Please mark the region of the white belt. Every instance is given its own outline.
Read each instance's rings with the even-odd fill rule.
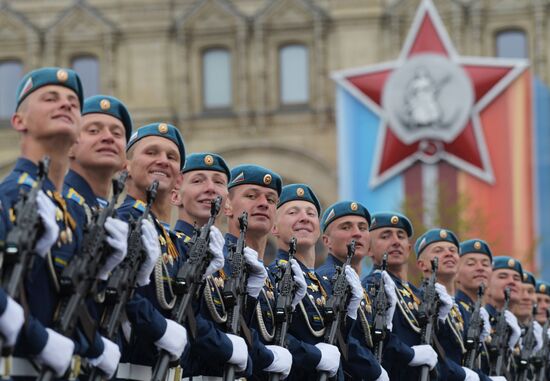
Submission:
[[[2,357],[0,365],[0,374],[3,375],[8,376],[33,377],[37,377],[39,374],[38,369],[34,366],[32,362],[27,359],[23,358],[15,357]]]
[[[151,380],[152,374],[152,369],[150,366],[146,366],[134,364],[126,363],[120,363],[117,372],[116,377],[122,379],[134,380],[139,381],[147,381]]]

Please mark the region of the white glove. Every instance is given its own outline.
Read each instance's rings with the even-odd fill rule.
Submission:
[[[480,381],[479,375],[477,373],[470,369],[466,367],[462,367],[462,368],[465,372],[466,375],[465,376],[464,381]]]
[[[397,300],[396,287],[395,283],[391,277],[387,272],[388,271],[383,271],[381,276],[383,277],[385,291],[388,303],[389,303],[389,307],[386,312],[386,317],[385,315],[387,329],[392,332],[393,325],[392,320],[393,322],[393,316],[396,308]]]
[[[98,273],[98,278],[102,280],[106,280],[111,272],[125,257],[127,252],[128,230],[128,224],[124,221],[110,217],[106,218],[104,226],[107,234],[106,239],[109,246],[111,246],[112,250],[110,254],[101,268]]]
[[[388,375],[386,371],[382,366],[381,368],[381,375],[374,381],[388,381],[390,380]]]
[[[536,341],[536,345],[535,346],[534,351],[537,352],[541,350],[543,346],[543,329],[541,325],[536,321],[534,321],[533,324],[533,333]]]
[[[490,380],[495,381],[507,381],[506,377],[500,376],[489,376]]]
[[[141,287],[150,284],[150,276],[158,259],[161,254],[161,249],[157,231],[152,222],[144,219],[141,226],[141,238],[147,254],[147,257],[140,267],[136,279],[136,285]]]
[[[45,346],[41,352],[34,359],[40,364],[46,366],[54,371],[57,377],[61,377],[67,370],[71,362],[74,349],[74,342],[70,339],[60,334],[49,328],[45,328],[48,334],[48,338]]]
[[[8,347],[12,347],[16,342],[19,332],[24,322],[24,312],[22,307],[10,297],[7,295],[7,304],[5,309],[3,313],[0,317],[0,332],[6,341],[5,345]]]
[[[213,256],[211,261],[208,266],[205,272],[204,278],[213,274],[218,271],[224,267],[224,257],[223,250],[225,241],[223,236],[219,229],[215,226],[211,226],[209,236],[209,249]]]
[[[88,359],[88,361],[91,365],[100,369],[107,377],[107,379],[111,379],[116,371],[121,355],[119,347],[113,342],[103,337],[101,337],[104,344],[104,350],[100,356],[96,358],[92,359]]]
[[[481,307],[480,310],[480,316],[483,322],[483,325],[482,330],[480,336],[480,341],[483,342],[489,337],[491,330],[491,326],[488,311],[484,308],[486,307]]]
[[[315,345],[321,352],[321,358],[317,366],[316,365],[316,370],[321,371],[325,371],[329,373],[329,377],[335,376],[339,368],[340,362],[340,352],[336,346],[325,343],[319,343]]]
[[[186,328],[181,325],[170,319],[166,319],[167,325],[166,330],[164,334],[160,339],[155,342],[155,345],[160,348],[165,350],[171,354],[171,360],[176,360],[181,357],[182,354],[188,341]]]
[[[508,310],[507,310],[503,313],[505,313],[505,318],[506,322],[510,328],[511,329],[511,333],[510,338],[508,344],[510,350],[513,350],[517,343],[521,335],[521,329],[518,324],[517,318],[516,317],[513,313]]]
[[[292,258],[291,263],[291,267],[296,287],[294,297],[291,304],[293,310],[303,298],[307,291],[307,285],[303,273],[300,266],[296,260]]]
[[[439,307],[438,316],[439,320],[444,321],[447,317],[454,303],[452,298],[447,292],[446,287],[439,283],[436,283],[435,286],[436,291],[439,297],[440,304]]]
[[[254,298],[258,298],[259,294],[265,283],[267,276],[267,271],[263,265],[263,263],[258,260],[258,253],[251,248],[245,246],[244,251],[244,257],[245,261],[249,266],[249,275],[247,285],[247,292],[250,296]]]
[[[413,359],[410,361],[408,365],[414,367],[416,366],[427,365],[432,369],[436,366],[438,357],[434,349],[429,345],[418,345],[410,347],[413,349],[414,353]]]
[[[287,349],[280,346],[272,345],[266,345],[266,348],[272,352],[274,356],[274,361],[268,366],[263,370],[267,372],[279,373],[282,375],[281,379],[285,379],[289,374],[291,369],[292,363],[292,355]]]
[[[357,317],[357,311],[363,298],[363,289],[359,277],[355,271],[351,266],[346,266],[345,269],[346,280],[351,288],[351,295],[349,303],[347,309],[347,316],[355,320]]]
[[[56,221],[56,214],[57,208],[53,201],[41,190],[37,193],[37,211],[41,219],[44,230],[41,236],[37,241],[34,250],[40,257],[44,258],[53,244],[57,241],[60,229]]]
[[[226,334],[230,340],[232,344],[233,348],[232,354],[228,362],[228,363],[232,364],[236,366],[239,373],[245,370],[247,366],[248,356],[248,350],[245,342],[242,337],[231,334]]]

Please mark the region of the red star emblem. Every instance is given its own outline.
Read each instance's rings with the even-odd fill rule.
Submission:
[[[351,69],[338,72],[333,75],[334,79],[380,118],[380,126],[370,185],[374,187],[393,177],[419,161],[430,164],[443,160],[489,183],[494,183],[494,177],[481,123],[481,117],[491,104],[527,67],[527,61],[519,60],[473,57],[460,57],[456,51],[432,2],[425,0],[420,5],[400,55],[396,61],[363,68]],[[395,124],[397,119],[390,114],[385,100],[385,92],[398,71],[413,60],[429,57],[424,62],[434,57],[448,63],[439,67],[456,67],[463,75],[467,92],[471,93],[472,104],[462,111],[464,117],[454,133],[441,134],[431,137],[421,132],[421,138],[407,131],[407,128],[397,129]],[[412,100],[409,106],[413,113],[418,109]],[[437,106],[438,96],[432,96],[433,104]],[[448,83],[446,92],[453,91],[453,86]],[[454,98],[453,103],[460,104],[463,100]],[[402,88],[408,84],[394,81]],[[410,100],[407,95],[401,98],[405,102]],[[432,106],[434,116],[438,112]],[[433,90],[431,95],[437,94],[437,90]],[[419,121],[424,116],[418,115]]]

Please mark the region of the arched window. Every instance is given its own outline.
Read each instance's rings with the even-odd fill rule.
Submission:
[[[528,48],[526,34],[525,32],[520,30],[515,29],[513,30],[506,30],[499,32],[496,36],[496,56],[503,58],[528,58]]]
[[[100,94],[100,81],[99,62],[97,58],[93,56],[88,55],[76,56],[72,61],[72,67],[79,76],[81,80],[84,92],[84,97],[86,98],[90,96]]]
[[[203,76],[202,80],[203,88],[203,105],[205,109],[221,109],[230,108],[232,103],[232,89],[231,66],[231,55],[227,49],[219,48],[215,48],[204,51],[202,59],[202,72]]]
[[[309,101],[309,81],[308,58],[308,50],[306,46],[297,44],[283,46],[279,52],[279,77],[280,99],[282,105],[289,105],[304,104]]]
[[[15,110],[16,100],[16,91],[23,74],[23,66],[21,62],[17,60],[7,60],[5,61],[0,61],[0,119],[9,119]]]

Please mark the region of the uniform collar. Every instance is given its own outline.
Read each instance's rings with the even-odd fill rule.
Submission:
[[[183,220],[178,220],[175,225],[174,230],[174,231],[183,233],[184,234],[189,237],[193,236],[195,232],[195,227],[192,225]]]
[[[239,238],[229,233],[226,233],[224,237],[225,239],[226,245],[231,244],[236,244]]]
[[[459,302],[461,301],[469,305],[473,305],[474,303],[471,298],[462,291],[460,290],[459,289],[456,293],[455,298],[457,302]]]
[[[96,207],[100,206],[96,195],[94,194],[92,189],[85,179],[79,174],[73,170],[69,170],[64,180],[65,185],[73,189],[84,198],[86,204],[91,207]]]
[[[30,160],[26,158],[21,157],[17,159],[14,167],[13,172],[22,172],[27,173],[34,180],[36,180],[38,172],[38,165],[34,163]],[[56,189],[54,185],[49,178],[46,178],[43,186],[43,190],[50,191],[54,192]]]
[[[333,254],[329,253],[327,256],[327,257],[324,264],[326,265],[341,266],[342,266],[344,262],[343,262],[335,256]]]

